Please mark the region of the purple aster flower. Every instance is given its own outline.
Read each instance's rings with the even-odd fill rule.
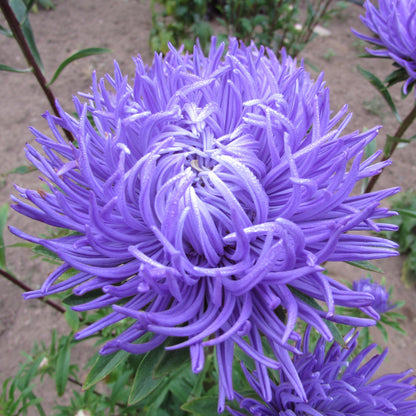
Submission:
[[[364,278],[353,282],[353,290],[373,294],[374,300],[371,305],[373,309],[377,311],[380,315],[396,307],[396,304],[391,304],[389,301],[389,293],[383,285],[373,282],[371,278]]]
[[[382,57],[389,57],[395,61],[398,65],[407,71],[408,77],[403,87],[404,94],[407,94],[409,88],[411,88],[416,80],[416,0],[378,0],[378,8],[368,0],[364,4],[366,11],[365,17],[361,16],[362,22],[374,33],[375,37],[368,36],[352,30],[357,37],[376,46],[378,49],[366,49],[371,55]]]
[[[374,380],[374,375],[386,356],[387,349],[381,354],[368,358],[369,353],[376,345],[371,345],[359,352],[354,359],[350,357],[357,345],[357,334],[345,338],[346,346],[342,347],[335,341],[325,353],[325,340],[320,337],[312,353],[309,349],[309,327],[306,332],[303,348],[304,354],[294,358],[294,365],[303,382],[307,397],[307,402],[299,396],[284,373],[280,372],[280,385],[272,384],[272,400],[267,403],[250,398],[244,398],[236,392],[236,397],[241,407],[249,411],[249,414],[257,416],[378,416],[416,416],[416,400],[406,400],[416,392],[416,386],[412,383],[416,377],[410,375],[412,369],[402,373],[385,375]],[[262,392],[257,374],[251,375],[243,365],[244,371],[249,382],[260,397]],[[230,413],[234,416],[245,416],[240,412],[229,408]]]
[[[102,348],[104,355],[122,349],[138,355],[157,347],[169,337],[187,338],[168,349],[189,347],[193,371],[198,372],[204,367],[204,347],[216,346],[219,374],[220,411],[226,398],[232,399],[232,358],[235,344],[256,361],[265,397],[272,397],[266,368],[283,368],[299,395],[306,396],[289,354],[299,352],[292,342],[301,338],[293,329],[298,318],[315,327],[328,341],[333,339],[326,320],[353,325],[372,325],[379,315],[370,307],[373,295],[354,291],[321,272],[325,261],[359,261],[396,255],[396,243],[360,232],[396,229],[374,221],[392,213],[379,206],[381,200],[397,192],[397,188],[361,195],[350,196],[356,182],[379,173],[389,162],[375,162],[379,152],[364,161],[364,147],[377,136],[378,129],[344,134],[349,118],[346,106],[334,115],[330,111],[329,94],[321,76],[314,82],[304,68],[283,53],[280,62],[271,51],[244,46],[232,39],[228,51],[213,40],[208,57],[196,46],[191,56],[171,48],[165,59],[156,54],[152,67],[145,67],[140,57],[136,60],[136,74],[132,87],[115,63],[115,75],[98,81],[93,74],[92,93],[81,95],[89,101],[85,104],[74,98],[78,119],[60,110],[60,118],[45,114],[55,139],[32,129],[44,153],[28,145],[27,157],[44,175],[49,192],[17,188],[22,200],[14,197],[16,211],[47,224],[74,231],[68,236],[48,240],[30,236],[12,227],[12,233],[56,252],[64,262],[38,290],[25,294],[26,299],[52,294],[72,288],[76,296],[100,288],[104,294],[72,309],[82,311],[113,305],[114,312],[77,334],[79,340],[127,317],[135,318],[134,324]],[[335,305],[361,309],[369,318],[335,315]],[[278,360],[265,357],[260,336],[265,335]],[[65,142],[58,128],[68,129],[77,138],[77,145]],[[63,280],[59,278],[72,267],[80,272]],[[325,303],[327,311],[314,306],[311,299]],[[150,341],[142,342],[144,334],[152,334]]]

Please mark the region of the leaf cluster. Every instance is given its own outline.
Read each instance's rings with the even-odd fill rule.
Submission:
[[[304,2],[300,0],[197,0],[190,1],[182,0],[152,0],[152,21],[153,25],[150,37],[150,45],[152,50],[167,51],[166,42],[170,41],[176,46],[184,45],[185,49],[190,50],[198,38],[203,50],[207,50],[214,27],[222,26],[217,37],[222,41],[227,41],[229,36],[236,37],[247,44],[253,40],[257,45],[264,45],[278,52],[284,46],[290,55],[296,56],[315,35],[314,29],[319,24],[325,24],[341,10],[345,8],[346,2],[339,2],[335,7],[329,8],[331,0],[308,0]]]
[[[416,192],[412,191],[403,192],[397,197],[392,199],[392,210],[397,211],[399,215],[389,218],[389,222],[390,222],[398,226],[397,231],[385,232],[386,237],[398,243],[400,253],[406,255],[402,269],[402,280],[407,284],[413,286],[416,284]]]

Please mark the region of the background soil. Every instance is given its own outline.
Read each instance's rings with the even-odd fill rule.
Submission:
[[[31,14],[30,19],[40,53],[49,79],[60,62],[76,50],[93,46],[112,48],[113,53],[88,58],[74,63],[64,71],[52,88],[66,111],[72,112],[72,95],[79,91],[88,91],[90,84],[90,73],[95,69],[100,77],[112,70],[112,62],[115,58],[124,72],[131,76],[135,73],[131,57],[140,53],[146,62],[151,63],[148,41],[151,25],[150,0],[54,0],[56,10]],[[331,108],[337,112],[346,102],[354,114],[349,130],[364,129],[383,124],[384,128],[377,139],[378,147],[383,146],[385,134],[394,134],[397,124],[375,90],[356,70],[357,63],[383,78],[392,70],[388,62],[377,59],[359,59],[358,55],[363,52],[363,45],[350,33],[350,27],[365,30],[357,17],[364,12],[361,7],[352,4],[329,24],[330,35],[316,37],[301,54],[310,72],[317,78],[318,74],[313,67],[325,72],[325,79],[331,91]],[[68,330],[61,315],[40,301],[22,301],[22,291],[0,277],[0,383],[15,373],[22,358],[19,351],[29,351],[35,340],[49,342],[51,328],[57,328],[61,334]],[[24,153],[24,143],[34,143],[27,126],[33,126],[45,132],[49,130],[40,115],[50,107],[31,74],[15,74],[2,72],[0,76],[0,150],[1,158],[0,173],[5,173],[18,166],[27,164]],[[404,287],[400,279],[401,257],[376,262],[385,270],[388,285],[394,285],[394,299],[403,299],[407,304],[400,310],[407,318],[404,324],[408,336],[402,336],[395,333],[390,336],[389,355],[381,371],[385,373],[401,371],[411,367],[416,369],[416,289]],[[399,185],[405,191],[415,186],[416,163],[416,144],[396,152],[393,165],[386,169],[377,186],[378,189]],[[52,269],[47,263],[31,260],[30,252],[10,247],[7,251],[8,268],[29,285],[37,288]],[[38,188],[38,178],[34,175],[1,177],[0,204],[8,202],[15,182],[29,188]],[[0,40],[0,63],[21,68],[26,66],[19,50],[12,40],[2,36]],[[353,280],[364,275],[361,270],[339,264],[330,264],[329,271],[338,278]],[[29,233],[40,233],[44,228],[10,211],[9,223]],[[56,402],[53,386],[47,383],[36,390],[44,397],[49,410]],[[90,355],[91,345],[81,344],[75,351],[72,362],[83,361]],[[406,115],[413,103],[409,97],[407,102],[400,102],[399,113]],[[18,240],[6,231],[6,244],[13,244]],[[396,89],[394,95],[399,102],[400,90]],[[7,26],[1,16],[0,25]],[[381,280],[381,276],[374,275],[375,280]],[[64,402],[69,398],[65,397],[57,402]],[[376,340],[382,341],[377,333]]]

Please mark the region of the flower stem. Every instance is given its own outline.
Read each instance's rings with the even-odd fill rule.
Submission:
[[[47,85],[47,81],[44,76],[42,71],[35,59],[27,42],[21,26],[7,0],[0,0],[0,9],[1,9],[13,35],[23,54],[29,66],[33,69],[33,73],[36,78],[56,116],[59,117],[59,113],[55,103],[56,99],[51,89]],[[67,130],[63,129],[68,140],[72,142],[74,141],[72,134]]]
[[[410,126],[416,118],[416,104],[411,111],[406,117],[400,125],[393,137],[396,139],[402,138],[405,133]],[[381,174],[380,172],[379,174],[372,177],[368,183],[365,189],[364,193],[368,193],[371,192]],[[382,158],[382,162],[388,160],[392,155],[396,148],[399,143],[399,140],[395,140],[392,145],[390,150],[388,154],[384,153]]]
[[[4,276],[4,277],[15,285],[19,287],[28,292],[34,290],[28,286],[24,283],[5,270],[4,269],[0,269],[0,274]],[[59,305],[54,302],[44,298],[45,297],[38,298],[56,310],[61,313],[65,313],[65,308]]]

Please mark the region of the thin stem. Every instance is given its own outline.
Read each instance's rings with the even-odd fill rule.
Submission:
[[[19,287],[28,292],[34,290],[28,286],[24,283],[5,270],[4,269],[0,269],[0,274],[4,276],[4,277],[15,285]],[[65,308],[59,305],[54,302],[44,298],[45,297],[40,297],[39,300],[41,300],[56,310],[61,313],[65,313]]]
[[[33,73],[36,78],[56,116],[59,117],[59,113],[55,103],[55,97],[51,90],[47,85],[47,81],[44,76],[42,71],[36,61],[27,42],[23,32],[21,26],[7,0],[0,0],[0,8],[2,11],[13,35],[23,54],[29,66],[33,69]],[[63,129],[68,140],[72,142],[74,141],[72,134],[67,130]]]
[[[319,1],[318,9],[320,9],[317,13],[312,19],[310,23],[307,28],[307,30],[304,36],[302,41],[304,44],[308,43],[313,33],[314,29],[319,22],[322,17],[324,16],[327,11],[329,6],[330,6],[332,0],[327,0],[323,7],[324,8],[321,8],[321,4]]]
[[[411,111],[406,117],[400,125],[393,137],[396,139],[402,138],[406,131],[411,126],[413,122],[416,118],[416,104]],[[368,193],[371,192],[381,174],[381,173],[372,177],[368,183],[365,189],[364,193]],[[396,148],[399,143],[399,140],[394,141],[388,154],[383,153],[382,161],[388,160],[392,155]]]

